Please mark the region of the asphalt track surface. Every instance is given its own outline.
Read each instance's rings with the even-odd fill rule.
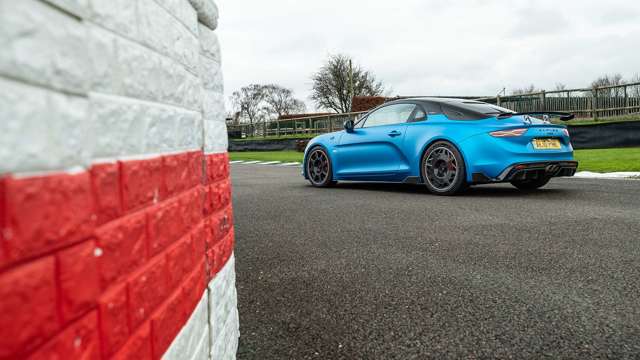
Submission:
[[[241,330],[238,359],[376,359],[477,358],[640,358],[640,180],[555,179],[542,190],[525,194],[506,184],[477,187],[458,197],[439,197],[428,194],[421,186],[410,185],[343,183],[332,189],[315,189],[299,176],[300,168],[253,165],[233,165],[232,172],[235,219],[237,283]]]

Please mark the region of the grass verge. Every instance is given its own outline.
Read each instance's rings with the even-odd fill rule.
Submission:
[[[239,160],[252,161],[250,160],[263,161],[270,161],[293,162],[302,162],[304,154],[302,152],[290,151],[263,151],[259,152],[230,152],[229,155],[232,161]]]
[[[614,149],[591,149],[575,150],[574,155],[579,162],[579,166],[578,171],[607,172],[634,171],[640,171],[640,148],[616,148]]]
[[[579,163],[579,171],[606,172],[629,171],[640,171],[640,148],[618,148],[614,149],[592,149],[576,150],[574,154]],[[243,160],[295,162],[302,162],[304,153],[292,151],[267,151],[263,152],[230,152],[230,160]]]

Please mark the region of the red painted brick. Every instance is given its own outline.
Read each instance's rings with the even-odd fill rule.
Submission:
[[[7,230],[6,228],[6,221],[7,223],[6,214],[6,202],[5,187],[6,177],[0,177],[0,268],[2,268],[4,264],[8,262],[7,252],[4,235]]]
[[[203,211],[204,215],[210,215],[213,211],[212,191],[211,186],[207,185],[202,187],[203,197]]]
[[[152,358],[151,351],[150,322],[146,322],[133,334],[119,352],[112,357],[113,360],[143,360]]]
[[[209,186],[210,191],[209,196],[209,200],[210,204],[208,205],[212,212],[218,211],[222,206],[222,194],[221,183],[217,182],[210,185]]]
[[[180,211],[181,209],[178,198],[174,198],[148,210],[149,242],[149,252],[150,256],[154,256],[167,247],[179,239],[188,229],[184,223],[184,219]]]
[[[194,228],[191,235],[192,237],[193,257],[194,261],[200,261],[205,259],[206,244],[208,228],[206,228],[206,222],[202,221],[198,226]]]
[[[144,213],[136,213],[117,220],[99,228],[96,232],[99,247],[102,251],[102,255],[98,259],[101,283],[104,289],[112,283],[122,278],[136,269],[145,261],[146,255],[147,238],[146,227],[146,218]]]
[[[229,179],[226,179],[222,181],[221,188],[222,193],[221,198],[222,205],[225,206],[229,205],[231,202],[231,191],[232,193],[231,183]]]
[[[119,165],[116,163],[105,163],[101,164],[93,165],[90,171],[94,203],[96,208],[98,226],[119,217],[122,213],[122,209],[120,189],[120,180]]]
[[[180,289],[170,297],[153,315],[151,319],[151,328],[152,350],[153,358],[158,359],[164,354],[184,324],[187,316],[184,311],[185,309],[183,295]]]
[[[163,168],[165,180],[166,192],[167,196],[171,196],[179,193],[187,189],[196,185],[193,182],[192,174],[190,172],[190,153],[182,153],[180,154],[168,155],[162,157],[163,161]]]
[[[89,236],[94,228],[94,217],[89,175],[85,172],[78,174],[63,174],[19,179],[7,178],[5,182],[5,192],[6,222],[4,231],[6,258],[8,262],[42,254]]]
[[[95,305],[96,301],[100,294],[100,285],[97,265],[96,248],[94,241],[90,240],[61,251],[56,254],[58,269],[58,284],[60,296],[60,305],[63,321],[67,322],[85,312],[90,308]]]
[[[195,309],[205,290],[207,282],[205,275],[205,266],[204,261],[200,261],[197,265],[191,272],[185,280],[181,288],[185,302],[185,313],[190,315]]]
[[[64,360],[68,359],[89,360],[100,358],[100,347],[99,342],[97,312],[93,311],[72,324],[39,349],[28,358],[31,360]]]
[[[193,181],[197,184],[203,184],[204,180],[203,175],[203,169],[205,165],[204,160],[203,151],[194,151],[188,154],[190,155],[189,164],[190,172],[193,178]]]
[[[221,248],[221,260],[218,268],[218,272],[224,265],[229,259],[231,255],[233,244],[234,231],[232,230],[231,230],[220,244]]]
[[[228,207],[222,210],[221,210],[210,217],[211,225],[211,229],[212,235],[210,238],[209,246],[212,246],[216,243],[224,238],[224,237],[229,231],[233,225],[233,220],[231,214],[231,209],[232,208]]]
[[[205,269],[208,279],[208,281],[211,281],[217,272],[216,269],[216,260],[218,256],[217,251],[217,247],[213,247],[206,250],[206,264],[205,262],[206,271]]]
[[[121,175],[121,185],[123,208],[127,212],[156,202],[164,198],[163,187],[163,162],[161,157],[151,159],[123,161],[119,162]]]
[[[225,163],[223,154],[212,154],[207,156],[207,179],[208,183],[212,183],[224,178],[225,178]]]
[[[169,248],[166,253],[167,263],[169,276],[169,280],[171,288],[176,288],[181,284],[183,280],[193,269],[195,264],[192,262],[193,258],[192,250],[193,251],[191,236],[187,235]]]
[[[127,293],[125,284],[112,289],[101,297],[98,304],[99,316],[99,325],[103,356],[108,357],[115,353],[127,340],[130,333],[128,321],[127,302]]]
[[[179,197],[179,205],[181,208],[180,213],[182,216],[184,225],[186,230],[190,229],[197,225],[203,219],[203,210],[204,200],[199,186],[190,190]]]
[[[167,262],[164,257],[160,257],[147,265],[129,281],[128,285],[129,297],[129,311],[131,319],[132,328],[136,328],[151,315],[157,306],[167,297],[169,290],[167,279],[168,275]]]
[[[43,343],[59,329],[59,322],[56,309],[55,264],[54,256],[49,256],[15,268],[0,274],[0,359],[14,357],[19,353],[28,352]]]

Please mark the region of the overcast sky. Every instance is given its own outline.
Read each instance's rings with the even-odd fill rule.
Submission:
[[[242,86],[252,83],[277,83],[294,90],[296,95],[313,108],[309,99],[310,77],[330,54],[344,53],[352,56],[356,62],[374,73],[390,91],[390,95],[494,95],[505,86],[508,90],[534,84],[537,88],[553,89],[558,82],[573,87],[584,87],[601,74],[618,72],[627,78],[640,73],[640,0],[537,0],[533,1],[443,0],[217,0],[220,11],[219,37],[222,47],[226,97]]]

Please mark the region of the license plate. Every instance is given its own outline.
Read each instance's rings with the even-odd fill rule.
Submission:
[[[561,144],[559,140],[560,139],[533,139],[533,145],[534,149],[545,150],[552,150],[561,149]]]

